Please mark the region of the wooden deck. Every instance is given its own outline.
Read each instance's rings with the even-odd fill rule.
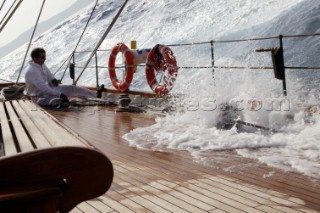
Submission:
[[[154,124],[154,119],[143,114],[125,113],[116,113],[113,108],[101,107],[92,107],[79,110],[68,110],[62,111],[47,109],[51,114],[90,143],[105,153],[113,161],[115,171],[113,183],[110,189],[105,195],[93,200],[85,202],[77,206],[72,212],[167,212],[208,212],[212,213],[227,212],[320,212],[320,180],[313,180],[298,173],[284,172],[277,169],[268,167],[255,161],[241,157],[231,151],[215,152],[207,153],[209,165],[204,165],[191,157],[189,153],[181,151],[161,152],[142,151],[129,146],[121,136],[135,128]]]

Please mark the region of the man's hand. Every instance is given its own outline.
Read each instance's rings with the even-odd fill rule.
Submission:
[[[60,98],[62,99],[62,103],[69,103],[69,102],[68,98],[65,94],[61,93]]]
[[[52,83],[54,86],[58,86],[60,82],[59,80],[55,79],[54,80],[53,78]]]

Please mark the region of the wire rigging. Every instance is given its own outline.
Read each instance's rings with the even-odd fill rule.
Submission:
[[[7,0],[4,0],[1,5],[0,7],[0,11],[1,11],[6,1]]]
[[[2,24],[1,28],[0,27],[0,31],[1,33],[3,29],[4,29],[6,25],[9,21],[18,8],[22,2],[22,0],[21,0],[17,3],[15,7],[12,11],[9,16],[6,20],[5,19],[7,15],[7,13],[8,15],[10,11],[14,4],[15,4],[16,0],[15,0],[13,4],[12,4],[10,8],[5,15],[0,24],[0,25]],[[2,23],[4,20],[6,21],[3,24]]]
[[[1,26],[2,24],[5,20],[8,15],[11,11],[11,10],[15,4],[17,0],[15,0],[11,5],[10,7],[5,14],[2,19],[0,23]]]
[[[17,85],[20,78],[23,68],[25,61],[31,45],[36,29],[40,18],[41,14],[42,13],[45,2],[45,0],[43,0],[43,3],[42,3],[40,11],[38,16],[36,22],[33,32],[28,45],[24,58],[24,59],[21,66],[18,77],[17,78],[16,83]]]
[[[121,13],[125,7],[128,1],[129,0],[126,0],[123,4],[109,26],[103,35],[94,49],[89,57],[89,58],[86,63],[83,69],[76,80],[75,80],[74,84],[76,85],[78,81],[82,75],[86,68],[89,64],[91,60],[102,43],[103,41],[109,33],[117,20]]]
[[[76,51],[80,42],[81,41],[84,34],[91,19],[93,15],[99,0],[96,0],[96,2],[92,10],[88,20],[87,21],[83,31],[74,49],[72,53],[64,62],[58,69],[54,74],[55,74],[61,69],[64,64],[68,61],[67,65],[68,63],[69,65],[71,61],[73,57],[72,57]],[[60,80],[62,80],[63,79],[68,67],[66,67]]]

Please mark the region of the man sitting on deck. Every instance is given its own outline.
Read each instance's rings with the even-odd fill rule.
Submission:
[[[28,95],[32,96],[33,101],[41,105],[57,105],[61,103],[69,103],[68,96],[84,98],[92,98],[99,97],[101,92],[98,89],[98,94],[93,91],[73,85],[59,85],[59,82],[50,71],[44,63],[46,59],[46,51],[42,48],[36,48],[32,50],[31,55],[32,60],[30,61],[28,66],[26,70],[25,80],[27,92]]]

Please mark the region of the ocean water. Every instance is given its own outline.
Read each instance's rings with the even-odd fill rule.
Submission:
[[[255,49],[279,47],[279,39],[214,44],[215,66],[243,67],[240,69],[196,68],[210,66],[212,62],[210,41],[273,37],[281,35],[311,34],[320,32],[320,2],[316,0],[285,0],[281,1],[269,0],[262,1],[254,0],[162,0],[156,1],[146,0],[142,1],[130,1],[111,31],[99,49],[110,50],[118,41],[129,45],[131,40],[136,40],[139,48],[150,48],[158,44],[193,44],[184,46],[171,46],[180,67],[177,79],[171,92],[175,96],[169,100],[173,106],[167,116],[157,118],[156,124],[145,128],[136,129],[123,136],[130,146],[157,151],[174,150],[187,150],[196,158],[201,160],[204,153],[214,150],[234,150],[241,155],[258,160],[271,166],[288,171],[297,171],[314,178],[320,178],[320,134],[318,130],[320,123],[318,107],[319,103],[319,71],[302,69],[286,71],[288,96],[283,96],[282,81],[275,79],[272,69],[249,69],[249,67],[272,67],[270,53],[257,53]],[[91,11],[89,6],[86,12],[77,15],[53,28],[35,40],[32,47],[41,46],[47,50],[47,64],[59,79],[63,74],[64,68],[58,69],[71,53],[75,46]],[[76,63],[78,67],[85,64],[90,52],[79,52],[93,49],[124,1],[101,1],[77,50]],[[319,66],[320,37],[306,37],[304,38],[285,38],[283,42],[286,67]],[[26,47],[22,46],[10,55],[0,59],[1,77],[13,81],[17,78]],[[100,82],[96,82],[95,69],[90,68],[85,71],[77,84],[93,86],[103,83],[108,87],[112,86],[106,68],[100,68],[98,75]],[[151,91],[145,79],[144,67],[140,67],[134,77],[130,90]],[[221,125],[234,119],[266,127],[269,131],[264,131],[244,125],[240,128],[230,125],[228,129],[220,129]],[[98,55],[99,66],[107,66],[109,52],[100,51]],[[67,84],[72,82],[66,73],[63,83]],[[234,111],[227,111],[226,106],[232,106]],[[309,113],[309,106],[313,106],[314,113]],[[77,68],[76,76],[81,72],[82,68]],[[22,72],[20,81],[24,81]],[[205,43],[198,46],[199,41]]]

